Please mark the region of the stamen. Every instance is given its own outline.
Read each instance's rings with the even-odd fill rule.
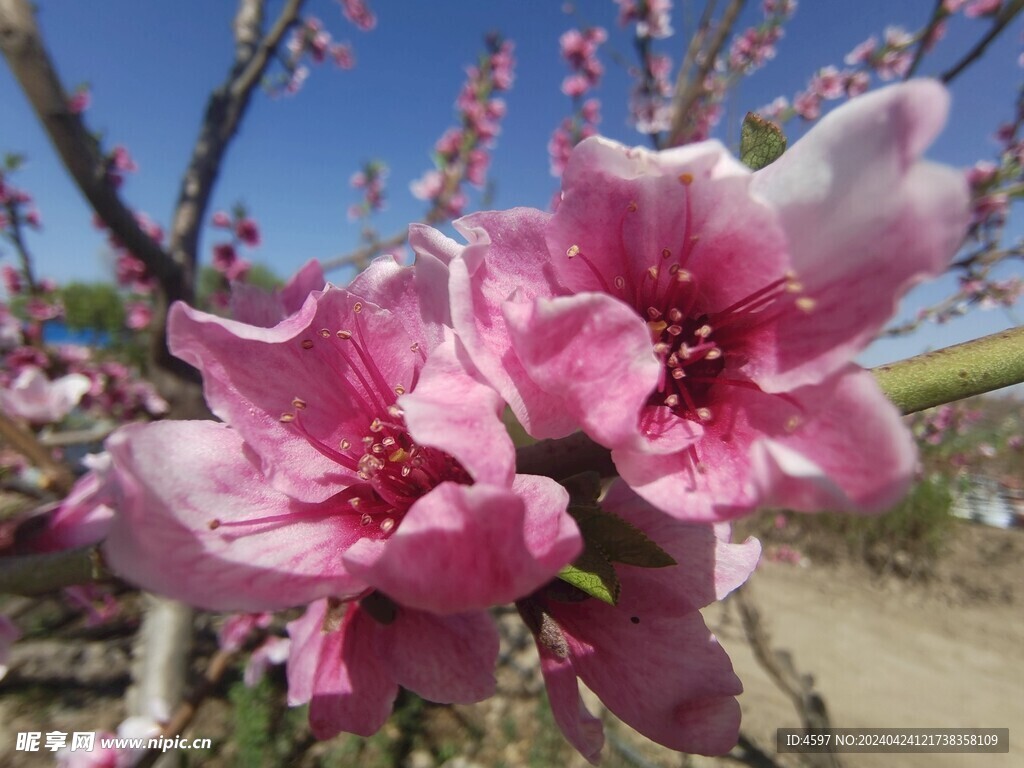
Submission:
[[[574,258],[579,254],[580,250],[579,246],[574,244],[569,247],[566,252],[566,256],[570,259]]]
[[[320,336],[325,339],[330,337],[331,333],[329,329],[323,328],[318,332]]]
[[[812,298],[804,296],[797,299],[795,303],[800,310],[809,313],[816,307],[816,301]]]
[[[352,338],[352,332],[348,330],[339,330],[336,334],[337,337],[342,340],[348,340]]]
[[[298,409],[306,409],[307,405],[306,401],[296,396],[291,402],[292,406]]]
[[[693,183],[694,178],[692,174],[688,173],[683,173],[678,176],[679,180],[683,185],[688,186]]]
[[[661,251],[662,258],[667,260],[671,257],[672,253],[670,249],[668,248],[663,248],[662,253]]]
[[[308,339],[304,339],[301,343],[301,348],[308,350],[313,348],[314,344],[312,340]]]
[[[380,528],[383,533],[386,534],[390,533],[394,528],[396,523],[394,519],[390,518],[385,518],[380,524]]]
[[[705,407],[701,407],[696,410],[696,413],[699,419],[703,421],[708,421],[712,418],[712,414],[711,410]]]

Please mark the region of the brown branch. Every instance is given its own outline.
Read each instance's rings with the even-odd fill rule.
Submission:
[[[24,456],[42,471],[48,482],[48,487],[63,496],[69,492],[74,481],[70,472],[63,464],[53,459],[48,449],[41,444],[34,434],[0,410],[0,438],[9,443],[12,448]]]
[[[203,701],[213,692],[237,655],[235,651],[220,650],[210,660],[201,683],[192,694],[185,699],[175,712],[171,720],[161,731],[161,735],[170,739],[181,734],[191,722]],[[136,768],[151,768],[163,752],[155,748],[146,752],[136,765]]]
[[[107,163],[96,140],[88,132],[81,118],[68,110],[68,98],[44,45],[34,18],[33,7],[28,0],[0,0],[0,47],[14,76],[20,85],[67,170],[86,199],[103,222],[125,247],[144,263],[149,271],[166,286],[179,286],[181,278],[180,271],[162,247],[141,229],[131,209],[123,203],[107,175]]]
[[[324,261],[320,264],[325,272],[352,265],[359,266],[365,265],[371,257],[384,251],[404,245],[408,238],[408,228],[383,240],[376,239],[370,243],[345,254]]]
[[[174,261],[182,268],[192,286],[198,255],[199,234],[225,154],[251,101],[252,93],[259,84],[287,31],[297,22],[304,0],[288,0],[268,33],[261,37],[264,12],[264,0],[241,0],[234,24],[236,52],[234,61],[225,81],[211,93],[191,159],[182,180],[171,228],[169,249]]]
[[[832,728],[824,700],[815,690],[811,676],[800,674],[795,667],[790,654],[772,648],[770,638],[761,621],[760,613],[750,597],[748,584],[734,591],[731,599],[738,607],[746,636],[756,660],[782,692],[790,698],[805,728],[826,730]],[[804,756],[811,764],[825,768],[839,768],[840,764],[838,757],[830,752]]]
[[[1024,9],[1024,0],[1013,0],[998,15],[988,33],[980,39],[978,43],[955,65],[941,75],[940,80],[944,83],[949,83],[960,74],[971,64],[982,56],[987,48],[1010,22]]]
[[[910,66],[904,79],[908,80],[913,77],[919,65],[922,60],[930,38],[941,21],[948,15],[945,10],[944,4],[944,0],[936,0],[935,6],[932,13],[930,20],[919,41],[914,57]]]
[[[689,112],[704,91],[704,83],[714,64],[745,3],[745,0],[733,0],[724,12],[706,50],[701,54],[702,58],[695,76],[685,86],[678,80],[673,100],[673,113],[667,146],[675,146],[681,138],[689,117]]]

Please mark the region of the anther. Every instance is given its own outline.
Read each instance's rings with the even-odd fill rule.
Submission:
[[[383,424],[379,418],[374,418],[370,425],[370,430],[375,433],[380,432],[383,428]]]
[[[797,299],[795,303],[796,305],[801,311],[808,312],[812,311],[816,305],[816,301],[812,298],[804,296]]]
[[[672,325],[667,328],[668,333],[673,336],[677,336],[681,334],[683,330],[681,326],[677,325]]]
[[[684,269],[679,269],[675,274],[675,278],[677,282],[681,283],[685,282],[689,282],[692,278],[692,273]]]
[[[578,255],[580,251],[579,246],[574,244],[569,247],[566,252],[566,256],[571,259]]]
[[[395,523],[394,519],[390,518],[386,518],[380,522],[380,527],[381,531],[386,534],[391,532],[395,528]]]
[[[296,397],[291,402],[292,406],[298,409],[304,409],[308,406],[306,402],[300,398]]]
[[[342,450],[348,450],[351,446],[351,442],[347,439],[342,439],[340,442],[340,446]]]
[[[336,334],[337,337],[342,340],[349,340],[352,336],[352,332],[347,330],[339,330]]]
[[[788,280],[784,285],[784,291],[792,293],[798,293],[802,291],[804,287],[800,282],[793,280]]]
[[[394,418],[401,418],[404,413],[401,408],[396,405],[392,405],[387,408],[388,414]]]
[[[325,328],[321,328],[323,329],[320,329],[319,334],[322,338],[329,338],[331,334],[330,330]]]
[[[284,413],[280,416],[279,421],[283,423],[290,423],[295,419],[295,415],[292,413]]]
[[[615,277],[614,282],[615,287],[622,290],[625,286],[625,279],[620,275]]]
[[[685,371],[681,368],[674,368],[671,374],[674,379],[680,380],[686,376]]]
[[[669,312],[669,318],[672,322],[677,323],[683,318],[682,314],[680,310],[673,307]]]
[[[694,178],[692,174],[688,173],[683,173],[678,176],[680,182],[684,185],[688,186],[693,183]]]
[[[669,407],[674,407],[678,406],[679,402],[679,398],[677,394],[672,394],[664,399],[664,404]]]
[[[360,521],[361,525],[365,526],[369,525],[372,521],[372,517],[368,514],[364,514],[361,516]]]
[[[313,341],[309,339],[304,339],[301,343],[301,347],[306,350],[311,349],[314,345]]]
[[[403,395],[406,391],[403,385],[396,385],[394,388],[395,393],[399,395]]]
[[[630,201],[630,202],[627,206],[627,211],[631,212],[636,212],[638,209],[637,203],[634,201]]]
[[[389,436],[385,438],[381,441],[382,445],[389,447],[395,444],[396,442],[394,438]]]
[[[708,421],[712,418],[712,414],[711,410],[705,407],[702,407],[697,409],[696,413],[699,419],[703,421]]]
[[[353,306],[353,312],[357,314],[361,312],[363,308],[363,306],[362,302],[356,302]]]
[[[663,259],[667,259],[671,257],[672,253],[670,249],[666,248],[664,248],[661,252],[662,257]]]
[[[796,430],[800,425],[801,421],[799,417],[794,415],[788,418],[785,424],[785,428],[788,432],[792,432]]]
[[[694,335],[698,336],[702,338],[706,338],[712,333],[712,329],[710,325],[705,324],[700,327],[694,331]]]
[[[709,360],[715,360],[721,357],[722,353],[720,348],[715,347],[707,352],[704,359]]]
[[[652,266],[648,268],[647,273],[652,279],[656,281],[659,275],[659,270],[657,266]]]
[[[208,526],[209,530],[213,531],[220,527],[221,523],[222,522],[218,519],[215,518],[209,521]]]
[[[355,509],[359,507],[362,501],[361,497],[354,497],[349,500],[349,505]]]
[[[647,310],[648,317],[653,320],[655,320],[661,317],[662,313],[661,311],[654,307],[648,307]]]

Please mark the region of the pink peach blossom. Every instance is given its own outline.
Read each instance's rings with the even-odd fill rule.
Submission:
[[[680,519],[725,519],[763,503],[809,510],[828,508],[883,510],[901,496],[910,481],[915,460],[912,439],[870,376],[850,362],[893,314],[897,300],[911,285],[941,270],[961,242],[969,218],[964,175],[918,159],[945,121],[949,97],[936,82],[918,81],[868,94],[833,111],[774,164],[752,174],[712,141],[657,153],[591,138],[576,147],[565,172],[561,203],[554,217],[528,209],[470,215],[456,226],[471,242],[452,264],[451,316],[474,365],[500,392],[534,437],[560,437],[580,428],[611,451],[620,475],[644,498]]]
[[[579,696],[576,678],[581,679],[617,717],[649,738],[672,749],[699,754],[722,754],[735,746],[741,713],[735,697],[743,690],[728,657],[707,628],[698,609],[723,598],[746,580],[757,564],[761,546],[753,539],[741,545],[727,543],[728,526],[714,527],[673,521],[632,493],[620,480],[615,483],[601,506],[642,530],[679,564],[670,567],[648,568],[617,564],[615,568],[621,589],[616,606],[592,598],[558,581],[517,604],[522,617],[534,631],[549,699],[556,722],[572,745],[596,765],[603,741],[602,724],[587,711]]]
[[[217,610],[266,611],[312,602],[323,597],[350,599],[378,589],[403,607],[444,614],[483,608],[520,597],[549,580],[580,550],[579,534],[566,511],[567,493],[551,479],[515,474],[514,449],[500,419],[501,401],[466,365],[452,333],[446,304],[448,259],[458,246],[427,228],[416,227],[409,240],[420,256],[415,267],[401,267],[388,258],[377,260],[346,290],[329,286],[308,296],[300,309],[269,329],[205,314],[179,304],[169,314],[171,351],[200,369],[210,410],[226,422],[165,422],[124,427],[107,440],[114,467],[118,520],[105,544],[111,567],[145,588]]]
[[[9,387],[0,391],[0,406],[9,414],[37,424],[60,422],[78,403],[90,388],[90,381],[82,374],[69,374],[52,381],[38,368],[29,365],[23,369]]]
[[[493,694],[495,685],[493,671],[498,652],[498,633],[488,614],[481,611],[441,616],[400,606],[390,616],[377,616],[362,603],[337,604],[323,599],[312,604],[301,618],[288,625],[292,648],[288,661],[288,701],[292,706],[309,702],[310,727],[317,738],[329,738],[342,731],[368,736],[376,732],[389,717],[400,685],[438,703],[473,703]]]

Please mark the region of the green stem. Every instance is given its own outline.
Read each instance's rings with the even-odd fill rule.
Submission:
[[[886,396],[905,414],[911,413],[1024,382],[1024,325],[985,337],[873,369],[872,372]]]
[[[98,545],[88,547],[45,554],[0,557],[0,594],[13,594],[31,596],[52,592],[64,587],[101,581],[110,577],[102,561]]]

